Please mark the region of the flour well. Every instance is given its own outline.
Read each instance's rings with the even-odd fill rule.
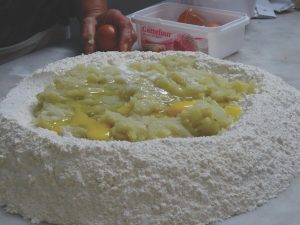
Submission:
[[[93,225],[127,224],[205,224],[223,219],[255,208],[275,196],[287,187],[299,172],[300,164],[300,92],[285,83],[280,79],[266,72],[256,68],[214,59],[199,53],[148,53],[132,52],[130,53],[99,53],[62,60],[36,72],[33,76],[21,82],[0,105],[0,205],[6,205],[9,211],[31,218],[33,222],[45,221],[56,224]],[[255,79],[259,85],[257,94],[247,96],[243,103],[244,112],[237,123],[228,131],[218,136],[194,138],[177,138],[159,139],[134,143],[122,141],[101,142],[58,136],[53,132],[32,126],[31,108],[36,102],[35,95],[43,90],[44,86],[51,82],[54,74],[62,73],[79,63],[90,63],[100,66],[122,62],[148,61],[166,56],[168,54],[183,54],[197,56],[200,65],[217,73],[232,78]]]

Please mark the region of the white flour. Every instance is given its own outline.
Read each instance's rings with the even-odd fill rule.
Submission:
[[[26,79],[15,88],[0,105],[0,205],[5,205],[10,212],[17,213],[29,218],[34,222],[45,221],[56,224],[77,225],[150,224],[161,225],[178,224],[205,224],[227,218],[233,215],[253,209],[275,196],[286,188],[300,171],[300,92],[285,83],[280,79],[256,68],[214,59],[199,53],[185,53],[199,57],[199,65],[212,69],[218,73],[231,78],[256,79],[259,85],[258,92],[247,97],[243,104],[244,112],[237,123],[231,129],[220,136],[180,139],[169,138],[133,143],[121,141],[103,142],[56,136],[54,132],[34,127],[31,123],[31,106],[36,103],[35,95],[43,89],[53,78],[53,72],[64,72],[79,63],[93,63],[100,66],[109,63],[117,64],[122,61],[151,60],[171,53],[133,53],[99,53],[62,60],[36,72],[33,77]]]

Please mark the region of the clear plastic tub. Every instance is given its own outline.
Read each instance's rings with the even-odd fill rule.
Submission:
[[[228,10],[231,11],[235,11],[242,12],[246,14],[250,17],[253,17],[255,13],[254,14],[257,0],[256,2],[256,0],[166,0],[168,1],[186,4],[195,5],[211,8]]]
[[[239,50],[243,42],[245,30],[245,26],[249,23],[249,17],[245,14],[239,12],[235,12],[217,9],[207,8],[176,3],[168,2],[155,5],[136,12],[130,15],[132,22],[136,24],[136,29],[138,37],[138,41],[139,45],[142,50],[159,51],[173,50],[190,51],[201,51],[218,58],[223,58]],[[208,27],[188,24],[176,22],[180,14],[190,8],[208,21],[221,24],[220,26],[214,27]]]

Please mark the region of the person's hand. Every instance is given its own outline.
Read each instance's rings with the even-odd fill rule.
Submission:
[[[95,42],[94,40],[97,23],[97,16],[107,11],[107,1],[105,0],[81,0],[81,13],[82,29],[81,33],[83,44],[83,52],[87,54],[95,52],[96,48],[95,47]]]
[[[100,26],[106,24],[110,24],[112,25],[116,28],[118,35],[117,51],[129,51],[137,39],[136,35],[134,31],[131,23],[129,19],[125,16],[118,10],[114,9],[112,9],[103,13],[97,17],[97,26],[100,27]]]
[[[119,10],[112,9],[107,11],[107,4],[106,0],[81,0],[82,16],[82,31],[83,51],[87,54],[92,53],[96,51],[95,38],[96,28],[104,24],[110,24],[114,26],[117,30],[119,37],[119,41],[117,50],[122,51],[129,51],[136,40],[136,35],[133,30],[132,26],[128,18],[122,14]]]

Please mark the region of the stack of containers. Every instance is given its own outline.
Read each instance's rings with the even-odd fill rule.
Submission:
[[[170,2],[165,2],[138,11],[130,15],[131,20],[136,26],[139,47],[143,50],[158,51],[174,50],[187,51],[201,51],[218,58],[223,58],[239,50],[242,45],[245,31],[245,27],[249,22],[249,17],[244,13],[189,5]],[[201,26],[177,22],[179,16],[187,9],[191,9],[202,17],[207,21],[214,24],[219,24],[212,27]]]

